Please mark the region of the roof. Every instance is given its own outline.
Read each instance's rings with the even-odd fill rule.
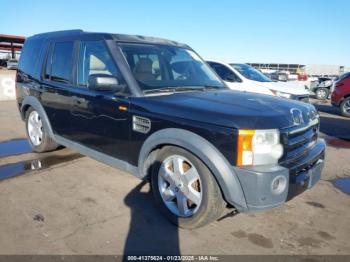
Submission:
[[[161,38],[153,37],[138,35],[118,34],[108,33],[86,32],[77,28],[76,30],[69,30],[52,32],[37,34],[32,37],[40,37],[48,39],[52,39],[68,37],[74,37],[93,36],[97,36],[102,37],[108,39],[113,39],[118,42],[124,42],[154,44],[158,44],[176,46],[180,47],[189,48],[186,44],[184,44],[174,41]]]

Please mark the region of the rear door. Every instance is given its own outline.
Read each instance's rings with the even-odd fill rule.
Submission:
[[[90,75],[95,74],[113,76],[117,77],[119,83],[124,85],[125,82],[104,41],[100,40],[96,41],[81,41],[79,44],[78,58],[76,63],[77,71],[76,79],[77,85],[72,91],[72,106],[70,112],[70,116],[72,129],[71,140],[98,151],[123,160],[126,160],[129,148],[129,135],[131,123],[129,112],[129,99],[126,93],[116,94],[112,91],[92,90],[88,88],[88,80]]]
[[[71,131],[70,126],[70,108],[72,103],[70,93],[71,88],[74,87],[73,82],[73,64],[76,45],[75,41],[63,41],[61,42],[53,42],[50,44],[46,58],[46,62],[42,76],[43,80],[40,88],[42,92],[41,95],[41,100],[49,119],[54,132],[59,135],[66,137],[70,135]]]

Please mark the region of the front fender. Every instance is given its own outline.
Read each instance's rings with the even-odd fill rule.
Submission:
[[[236,209],[241,212],[247,210],[246,202],[241,185],[233,168],[227,160],[217,149],[217,148],[204,138],[192,132],[186,130],[174,128],[168,128],[156,132],[146,139],[141,149],[138,162],[139,173],[142,178],[147,177],[149,165],[153,161],[149,159],[151,151],[163,145],[174,145],[186,149],[198,157],[207,166],[214,176],[220,187],[227,202],[235,206]]]

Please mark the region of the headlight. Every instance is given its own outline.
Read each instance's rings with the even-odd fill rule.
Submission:
[[[286,93],[273,90],[270,90],[277,96],[282,97],[290,99],[292,96],[291,94]]]
[[[280,135],[278,129],[273,129],[269,130],[239,130],[239,133],[237,147],[237,166],[256,165],[264,165],[277,164],[279,159],[283,154],[283,148],[280,142]]]

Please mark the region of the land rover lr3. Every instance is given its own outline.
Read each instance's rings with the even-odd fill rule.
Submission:
[[[25,41],[18,68],[16,84],[17,101],[21,116],[25,122],[28,139],[35,152],[51,151],[62,145],[110,165],[129,172],[142,179],[150,179],[156,205],[173,223],[186,228],[200,227],[218,218],[227,205],[232,206],[239,212],[249,212],[265,210],[280,206],[297,194],[314,186],[320,178],[324,164],[325,142],[318,138],[319,116],[313,105],[270,96],[229,90],[211,68],[187,45],[163,39],[140,36],[84,32],[80,30],[71,30],[34,35]]]

